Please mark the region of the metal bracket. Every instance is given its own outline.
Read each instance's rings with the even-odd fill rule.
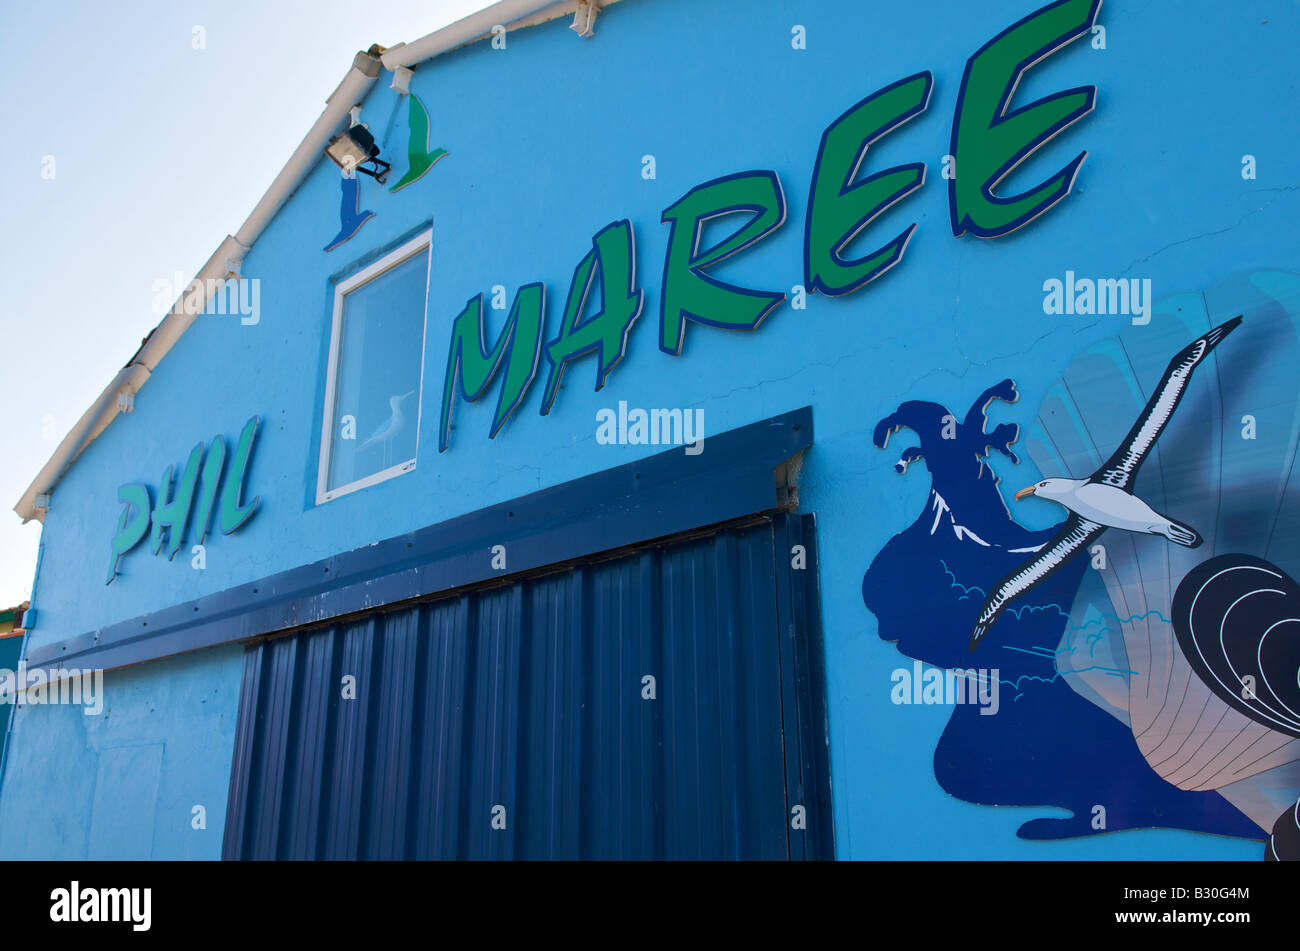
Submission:
[[[601,8],[595,0],[576,0],[576,6],[573,23],[570,28],[581,37],[588,38],[594,35],[594,23]]]
[[[116,406],[121,412],[130,413],[134,411],[134,393],[127,391],[118,392]]]
[[[409,94],[410,88],[410,82],[413,75],[413,70],[405,66],[399,66],[393,72],[393,79],[390,87],[401,95],[405,95]]]
[[[775,468],[774,472],[777,492],[777,503],[779,508],[789,511],[797,510],[799,503],[799,488],[803,467],[803,449]]]

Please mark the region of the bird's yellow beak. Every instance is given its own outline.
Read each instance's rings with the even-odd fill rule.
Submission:
[[[1037,487],[1032,485],[1014,493],[1014,498],[1017,500],[1021,500],[1035,494],[1035,488]]]

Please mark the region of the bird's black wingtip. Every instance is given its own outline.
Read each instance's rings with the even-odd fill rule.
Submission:
[[[973,652],[987,632],[988,628],[985,624],[977,624],[973,630],[968,646],[968,652]]]
[[[1212,329],[1208,335],[1211,345],[1215,344],[1242,323],[1244,315],[1239,315],[1223,323]]]

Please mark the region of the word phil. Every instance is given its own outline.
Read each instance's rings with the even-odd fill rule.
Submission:
[[[206,538],[214,507],[217,511],[217,523],[222,534],[229,535],[244,525],[257,509],[260,496],[245,504],[240,502],[260,418],[254,415],[245,423],[232,456],[230,470],[224,472],[226,451],[223,437],[216,436],[205,454],[202,441],[193,448],[183,471],[173,490],[173,466],[168,466],[160,483],[157,505],[152,504],[150,488],[145,483],[130,483],[119,487],[118,500],[124,504],[112,543],[112,558],[106,583],[111,583],[119,573],[118,566],[122,557],[142,541],[152,526],[152,551],[157,556],[165,540],[169,543],[168,558],[172,558],[183,546],[188,528],[193,527],[199,546]]]
[[[1000,706],[1000,669],[991,670],[923,668],[921,661],[914,661],[912,670],[898,668],[891,673],[891,701],[896,705],[920,704],[937,705],[977,704],[981,707],[979,715],[996,715]]]
[[[704,434],[704,409],[628,409],[627,401],[619,401],[617,412],[610,408],[603,408],[596,413],[596,442],[602,445],[685,445],[685,454],[695,456],[703,452]]]
[[[1087,152],[1081,152],[1049,178],[1015,196],[994,193],[1008,175],[1053,138],[1094,109],[1096,87],[1077,87],[1019,106],[1012,101],[1025,71],[1091,31],[1101,0],[1056,0],[1004,30],[968,59],[957,97],[948,154],[944,160],[952,234],[994,238],[1009,234],[1043,214],[1068,195]],[[547,375],[539,412],[549,414],[567,364],[589,354],[597,356],[595,390],[600,390],[627,350],[629,332],[644,308],[645,292],[637,285],[632,224],[626,217],[602,228],[573,272],[556,335],[544,344],[544,284],[532,283],[519,287],[502,329],[489,350],[481,292],[471,298],[452,324],[440,414],[439,450],[448,449],[454,398],[478,401],[500,377],[500,391],[488,435],[491,439],[525,398],[546,355]],[[797,301],[819,291],[834,298],[856,292],[900,263],[917,223],[863,256],[849,257],[848,250],[881,214],[923,187],[927,167],[921,161],[863,174],[872,145],[927,109],[935,80],[925,70],[876,91],[850,108],[823,131],[808,192],[803,238],[803,284],[793,289]],[[767,239],[787,222],[784,189],[775,170],[737,172],[694,187],[662,212],[660,221],[669,227],[659,298],[659,350],[670,356],[682,355],[687,322],[725,330],[753,330],[788,299],[784,290],[756,290],[729,284],[709,274],[711,268]],[[716,218],[740,222],[729,233],[715,238]],[[599,282],[600,309],[586,315],[595,283]]]

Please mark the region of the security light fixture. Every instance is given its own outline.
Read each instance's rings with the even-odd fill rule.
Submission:
[[[384,183],[391,164],[379,158],[380,148],[374,143],[374,138],[365,125],[356,124],[342,134],[331,138],[325,149],[327,156],[345,171],[358,171],[374,177],[380,184]],[[367,167],[367,163],[371,163],[374,167]]]

